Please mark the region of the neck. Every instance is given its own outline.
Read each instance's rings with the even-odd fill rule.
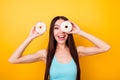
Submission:
[[[57,44],[57,49],[63,49],[67,48],[67,45],[65,44]]]

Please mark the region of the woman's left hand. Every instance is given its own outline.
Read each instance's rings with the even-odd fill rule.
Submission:
[[[72,29],[69,33],[68,31],[68,34],[79,34],[79,33],[81,30],[78,25],[77,25],[74,23],[70,21],[70,22],[72,25]]]

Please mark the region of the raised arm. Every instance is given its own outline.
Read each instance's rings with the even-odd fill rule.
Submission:
[[[110,47],[107,43],[100,39],[94,36],[93,35],[83,31],[81,31],[77,34],[83,37],[92,42],[95,46],[88,47],[78,46],[77,49],[79,56],[83,56],[92,55],[104,52],[108,51],[110,48]]]
[[[22,44],[17,48],[9,59],[8,61],[11,63],[15,63],[13,64],[18,63],[26,63],[35,62],[40,60],[45,61],[45,59],[47,51],[46,50],[42,50],[38,51],[33,54],[29,54],[29,55],[22,56],[24,51],[28,45],[29,45],[32,40],[41,35],[35,31],[35,27],[34,26],[31,30],[30,34]]]
[[[85,38],[94,44],[96,46],[87,47],[81,46],[77,46],[77,51],[79,56],[83,56],[92,55],[104,52],[108,51],[110,49],[110,45],[107,44],[107,43],[100,39],[94,36],[93,35],[86,32],[80,29],[76,24],[72,22],[73,26],[73,30],[69,33],[73,33],[81,36]]]

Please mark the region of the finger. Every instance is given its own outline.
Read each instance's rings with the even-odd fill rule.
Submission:
[[[74,24],[75,23],[69,20],[69,21],[73,26]]]
[[[69,22],[73,25],[74,25],[72,21],[68,20],[68,22]]]
[[[73,32],[71,31],[69,32],[66,33],[68,34],[73,34]]]

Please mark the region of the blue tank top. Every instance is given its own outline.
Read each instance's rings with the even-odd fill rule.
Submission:
[[[77,68],[75,63],[73,59],[68,63],[64,64],[57,61],[56,57],[54,56],[53,60],[51,64],[50,71],[50,80],[76,80],[77,72]]]

